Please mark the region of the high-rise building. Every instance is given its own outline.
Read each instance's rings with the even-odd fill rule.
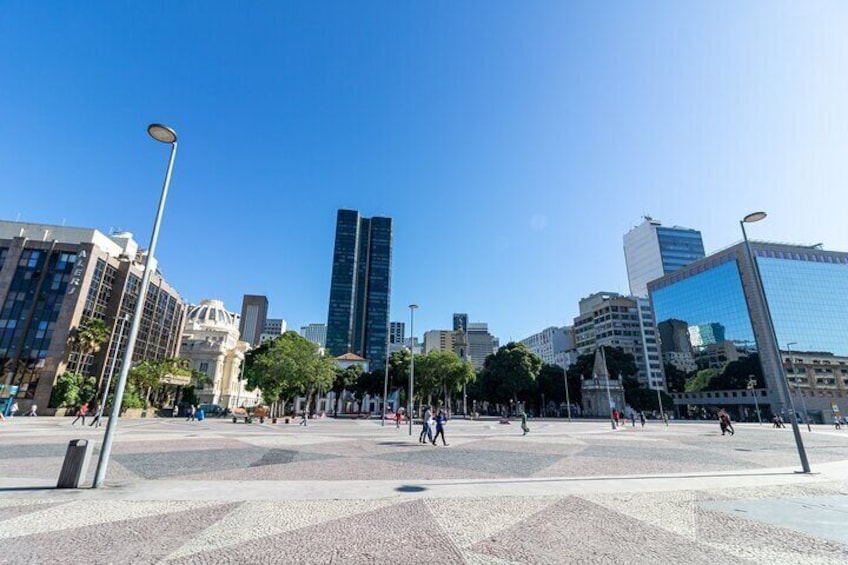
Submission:
[[[844,414],[848,407],[842,392],[848,388],[848,370],[844,364],[848,351],[845,329],[848,325],[848,253],[823,250],[819,247],[761,242],[750,242],[773,321],[779,351],[775,347],[765,312],[766,306],[757,290],[755,269],[744,245],[740,243],[713,254],[648,284],[652,302],[658,321],[679,320],[687,326],[698,366],[722,369],[735,360],[748,357],[755,351],[765,379],[766,396],[759,400],[761,409],[769,405],[774,414],[787,409],[790,404],[780,380],[784,377],[780,364],[789,365],[793,355],[803,353],[834,372],[814,381],[805,378],[799,384],[811,414],[832,414],[832,401]],[[728,401],[754,409],[754,403],[743,386],[740,392],[729,395]],[[693,336],[693,328],[698,328],[698,336]]]
[[[389,343],[392,344],[403,344],[405,337],[405,322],[390,322]]]
[[[565,368],[576,362],[576,350],[573,335],[573,326],[560,327],[551,326],[520,341],[529,349],[529,350],[539,356],[545,364],[558,365]]]
[[[285,319],[278,319],[268,318],[265,322],[262,332],[260,335],[260,343],[274,339],[284,334],[287,330],[287,324]]]
[[[39,405],[39,412],[49,414],[48,406],[56,378],[68,371],[95,377],[101,390],[109,373],[118,371],[123,361],[130,330],[130,323],[140,291],[145,256],[129,232],[122,232],[108,236],[95,229],[0,221],[0,365],[4,372],[0,378],[4,386],[1,396],[12,390],[22,411],[32,404]],[[181,333],[185,316],[185,303],[157,269],[151,276],[134,349],[133,361],[156,360],[179,356]],[[81,355],[68,345],[72,330],[88,319],[101,319],[109,328],[109,340],[95,353]]]
[[[265,324],[267,318],[268,304],[268,300],[266,296],[262,295],[244,295],[243,300],[239,328],[241,339],[252,346],[256,346],[260,343]]]
[[[424,333],[424,352],[425,354],[435,350],[442,351],[454,351],[455,332],[448,330],[430,330]]]
[[[631,296],[648,297],[647,284],[688,264],[705,256],[701,233],[697,230],[675,226],[666,228],[658,221],[646,216],[645,221],[632,229],[624,236],[624,250]]]
[[[308,340],[319,345],[322,348],[326,346],[326,342],[327,328],[326,324],[320,323],[310,323],[309,325],[301,327],[300,334]]]
[[[467,332],[466,332],[468,352],[467,358],[472,364],[476,370],[482,369],[486,358],[498,349],[498,340],[488,332],[488,323],[476,323],[472,322],[467,324]]]
[[[385,217],[363,218],[356,210],[338,210],[327,328],[327,347],[329,354],[335,357],[351,352],[369,360],[372,370],[384,367],[389,327],[390,295],[391,288],[392,220]]]
[[[653,314],[648,300],[639,297],[625,296],[611,292],[599,292],[579,301],[580,315],[574,319],[575,344],[579,355],[593,353],[601,346],[617,347],[634,356],[638,370],[637,379],[641,385],[654,389],[664,389],[665,385],[658,340]]]

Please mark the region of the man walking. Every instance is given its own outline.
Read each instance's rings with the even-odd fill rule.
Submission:
[[[301,421],[299,422],[299,426],[304,426],[305,428],[308,424],[308,414],[306,408],[303,408],[301,414]]]
[[[523,432],[522,436],[526,436],[529,431],[528,421],[527,423],[528,417],[526,411],[522,411],[521,418],[521,428]]]
[[[403,409],[399,408],[395,411],[396,429],[397,430],[401,429],[400,428],[402,417],[402,410]]]
[[[429,405],[424,413],[422,424],[422,429],[421,433],[419,437],[419,442],[423,444],[426,440],[433,441],[432,432],[430,426],[430,421],[432,417]]]
[[[188,411],[186,421],[195,421],[196,417],[196,408],[193,404],[189,407]]]
[[[102,402],[98,403],[95,411],[95,415],[92,421],[89,425],[90,427],[94,426],[95,427],[99,427],[102,414],[103,410],[104,410],[104,406]]]

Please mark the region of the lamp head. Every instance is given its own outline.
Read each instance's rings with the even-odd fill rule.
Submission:
[[[148,132],[151,137],[160,142],[165,143],[172,144],[177,141],[177,135],[175,131],[169,127],[159,124],[152,124],[148,126]]]
[[[412,310],[418,309],[420,307],[416,304],[410,304],[409,307]]]
[[[747,215],[743,218],[743,222],[748,223],[754,223],[762,220],[767,217],[767,213],[763,211],[757,211]]]

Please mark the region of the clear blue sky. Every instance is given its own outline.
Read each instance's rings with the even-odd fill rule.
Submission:
[[[701,228],[708,251],[740,239],[737,219],[753,209],[767,209],[770,219],[752,229],[753,237],[813,243],[848,251],[848,4],[841,2],[438,2],[39,2],[0,1],[0,199],[3,219],[131,230],[147,245],[168,149],[147,138],[145,126],[155,120],[174,126],[181,141],[158,254],[167,277],[189,301],[218,296],[236,311],[243,293],[267,293],[274,316],[287,318],[291,327],[326,320],[336,208],[347,207],[395,218],[392,319],[408,319],[407,303],[420,303],[415,329],[449,328],[452,311],[468,312],[473,321],[487,321],[502,341],[572,320],[579,298],[598,290],[627,290],[621,236],[647,212],[665,223]]]

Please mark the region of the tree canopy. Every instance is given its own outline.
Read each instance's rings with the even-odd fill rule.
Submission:
[[[506,403],[510,401],[531,400],[535,389],[535,384],[542,367],[542,361],[537,355],[528,350],[524,344],[512,342],[499,348],[497,352],[487,357],[481,375],[481,385],[478,389],[486,400],[502,403]]]
[[[321,355],[317,345],[293,331],[288,331],[275,339],[267,341],[246,355],[245,374],[248,387],[261,390],[265,400],[269,402],[286,401],[298,395],[306,395],[308,402],[316,392],[324,392],[332,389],[337,377],[335,360],[331,357]]]

